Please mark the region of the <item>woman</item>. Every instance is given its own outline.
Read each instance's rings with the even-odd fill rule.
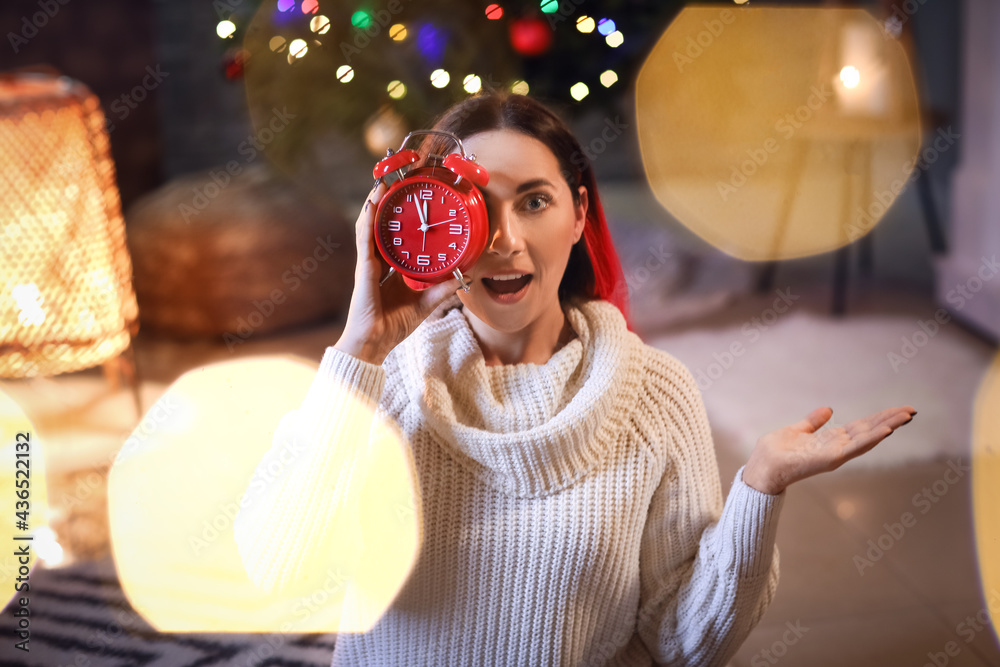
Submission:
[[[565,124],[539,103],[524,96],[490,93],[465,100],[448,111],[434,127],[457,134],[491,176],[483,191],[491,227],[487,248],[467,274],[473,285],[466,294],[455,280],[413,293],[395,276],[379,287],[385,270],[375,248],[371,223],[385,185],[375,187],[358,219],[356,283],[343,336],[327,351],[303,408],[284,420],[275,438],[305,438],[305,452],[280,481],[283,488],[307,495],[337,488],[337,473],[317,463],[328,448],[359,446],[336,441],[335,430],[347,409],[331,400],[330,385],[347,385],[373,402],[407,437],[419,480],[424,533],[421,556],[393,605],[367,634],[338,634],[333,665],[650,665],[723,665],[736,651],[772,600],[779,575],[774,533],[786,486],[835,467],[868,450],[916,414],[910,407],[891,408],[843,427],[815,433],[833,414],[829,407],[816,409],[800,422],[762,437],[734,480],[724,505],[708,421],[695,380],[677,358],[643,344],[627,327],[624,283],[601,209],[591,166]],[[273,500],[252,503],[238,518],[237,534],[248,569],[278,562],[294,570],[284,540],[262,557],[275,522],[266,519]],[[305,536],[328,528],[318,520],[297,529]]]

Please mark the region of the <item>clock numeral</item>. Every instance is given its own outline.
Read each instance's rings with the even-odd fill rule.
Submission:
[[[432,200],[433,196],[433,191],[428,189],[429,190],[420,190],[420,200]]]
[[[462,224],[458,223],[453,223],[449,225],[449,231],[451,235],[461,235],[463,232],[463,228]]]
[[[399,206],[395,206],[394,209],[394,213],[401,214],[399,213],[403,213],[403,207]]]
[[[449,209],[449,213],[448,211],[449,216],[454,217],[457,215],[457,211],[454,209]]]
[[[445,203],[445,199],[443,195],[441,198],[441,203],[443,204]]]
[[[406,202],[412,202],[413,200],[413,195],[411,194],[407,194],[406,197]]]
[[[406,256],[406,260],[410,258],[410,254],[409,251],[399,251]]]
[[[401,237],[393,237],[393,245],[397,246],[401,246],[403,242]]]
[[[417,265],[424,266],[430,266],[430,255],[417,255],[416,262],[417,260]]]
[[[446,253],[439,253],[438,256],[438,262],[444,262],[448,261],[448,258]]]
[[[455,249],[457,249],[457,244],[454,242],[450,244],[449,245],[448,247]]]
[[[398,220],[389,220],[388,227],[389,231],[397,232],[401,230],[401,222]]]

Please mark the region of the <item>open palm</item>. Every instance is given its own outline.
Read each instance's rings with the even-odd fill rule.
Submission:
[[[882,410],[869,416],[855,420],[841,427],[818,430],[832,417],[833,411],[827,406],[812,411],[805,419],[762,436],[758,441],[743,472],[744,482],[762,492],[772,494],[780,493],[790,484],[817,474],[834,470],[849,460],[867,452],[902,425],[908,423],[917,412],[910,405]]]

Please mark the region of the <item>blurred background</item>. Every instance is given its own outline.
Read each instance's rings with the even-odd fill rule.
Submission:
[[[991,388],[1000,328],[1000,194],[1000,47],[1000,7],[991,0],[887,0],[875,2],[713,3],[571,0],[504,2],[273,0],[28,0],[0,5],[0,169],[0,390],[13,400],[9,419],[28,419],[44,457],[48,507],[36,531],[31,654],[12,649],[16,623],[6,611],[0,623],[0,665],[327,665],[335,637],[318,634],[163,633],[119,579],[108,475],[124,444],[163,446],[163,432],[187,442],[193,465],[183,480],[145,470],[163,506],[179,486],[233,490],[246,480],[197,464],[198,447],[252,462],[268,445],[271,414],[249,415],[233,406],[267,386],[222,387],[216,421],[260,420],[258,442],[199,441],[191,417],[170,412],[167,389],[184,374],[220,362],[289,354],[314,365],[339,336],[350,298],[355,260],[353,223],[370,188],[372,166],[410,130],[428,127],[447,106],[486,87],[504,88],[538,97],[569,121],[594,169],[628,283],[633,328],[646,342],[681,358],[698,380],[712,425],[724,491],[760,436],[830,404],[835,426],[897,404],[918,409],[914,423],[844,470],[790,488],[779,530],[782,578],[775,601],[732,665],[1000,665],[1000,649],[988,616],[1000,613],[994,531],[971,470],[978,446],[991,441],[985,416],[999,412]],[[814,103],[810,91],[829,79],[836,104]],[[116,539],[157,528],[120,521]]]

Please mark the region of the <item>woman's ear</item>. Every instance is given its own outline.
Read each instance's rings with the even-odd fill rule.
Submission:
[[[588,197],[588,193],[586,187],[581,185],[578,189],[578,201],[575,205],[574,236],[574,244],[579,241],[583,233],[585,226],[589,202]]]

